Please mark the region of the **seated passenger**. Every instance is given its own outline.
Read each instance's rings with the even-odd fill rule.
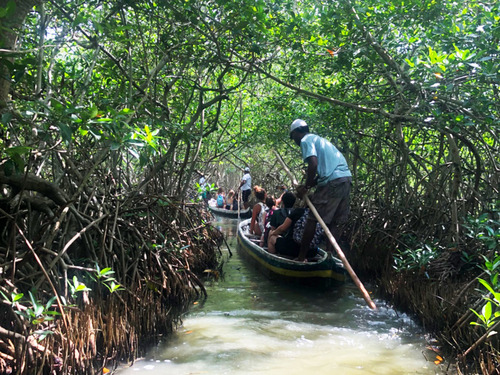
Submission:
[[[235,194],[234,190],[231,189],[228,193],[225,204],[226,203],[225,207],[227,210],[231,210],[233,205],[233,202]]]
[[[217,207],[220,208],[224,208],[225,204],[225,196],[223,187],[218,189],[217,198]]]
[[[270,222],[272,215],[273,217],[274,211],[277,209],[275,201],[276,202],[274,198],[270,196],[269,195],[266,199],[265,203],[267,207],[267,211],[264,223],[264,231],[261,238],[260,243],[259,245],[262,247],[267,246],[267,240],[270,228]]]
[[[207,203],[209,206],[210,207],[216,207],[217,205],[217,201],[212,196],[208,195],[209,198],[208,199]]]
[[[270,223],[270,227],[273,231],[280,226],[290,214],[296,201],[296,195],[292,192],[287,192],[282,195],[282,201],[281,199],[282,207],[276,210],[271,218]]]
[[[303,227],[305,224],[308,213],[308,210],[303,208],[294,208],[291,212],[280,226],[274,230],[270,231],[268,242],[268,251],[271,253],[283,255],[293,258],[297,257],[299,255],[301,244],[296,232],[303,232]],[[306,258],[313,258],[317,253],[317,238],[312,241],[313,246],[308,251]],[[297,228],[296,224],[300,221],[302,228]],[[321,233],[318,233],[317,237],[321,237]]]
[[[239,201],[239,199],[238,192],[235,192],[233,200],[233,203],[231,209],[237,211],[238,211]]]
[[[252,216],[250,224],[250,233],[256,235],[260,237],[264,231],[264,226],[266,211],[266,207],[265,203],[266,197],[266,193],[265,189],[264,189],[259,186],[254,186],[254,194],[259,203],[254,205],[252,212]]]

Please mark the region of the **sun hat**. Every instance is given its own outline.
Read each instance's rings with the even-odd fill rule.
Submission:
[[[250,172],[250,171],[249,167],[245,167],[244,170],[244,172]]]
[[[290,127],[290,137],[292,133],[292,132],[298,128],[300,127],[307,126],[307,124],[304,120],[298,119],[297,119],[293,121]]]

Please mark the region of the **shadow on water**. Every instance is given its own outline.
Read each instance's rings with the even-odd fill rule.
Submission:
[[[442,374],[441,368],[433,363],[435,355],[426,349],[425,337],[420,327],[406,315],[396,311],[380,300],[376,301],[379,310],[373,311],[367,307],[354,285],[348,284],[340,289],[320,290],[269,280],[249,265],[237,250],[236,232],[237,220],[221,219],[216,223],[224,233],[233,256],[226,250],[223,277],[206,283],[208,297],[205,301],[195,304],[184,318],[184,324],[174,335],[149,353],[145,359],[138,361],[132,366],[118,371],[122,375],[143,372],[160,375],[173,374],[313,374],[317,375],[326,374]]]

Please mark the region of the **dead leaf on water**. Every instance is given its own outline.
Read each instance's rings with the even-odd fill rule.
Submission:
[[[439,365],[442,361],[443,363],[443,358],[441,356],[437,355],[436,358],[437,359],[433,362],[437,365]]]

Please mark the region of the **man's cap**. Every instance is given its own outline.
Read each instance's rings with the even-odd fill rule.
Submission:
[[[290,127],[290,135],[295,130],[300,127],[307,126],[307,124],[304,120],[298,119],[297,119],[293,121]]]
[[[249,167],[245,167],[244,170],[244,172],[250,172],[250,168]]]

